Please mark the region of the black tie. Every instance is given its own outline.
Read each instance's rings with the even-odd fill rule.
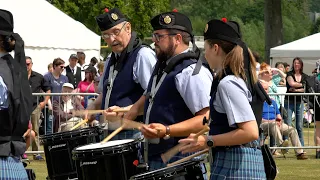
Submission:
[[[74,69],[71,69],[73,76],[74,74]]]

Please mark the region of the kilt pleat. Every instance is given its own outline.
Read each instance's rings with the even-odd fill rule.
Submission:
[[[220,150],[216,151],[214,160],[211,166],[211,171],[210,180],[227,180],[235,179],[258,180],[262,180],[266,178],[264,167],[263,157],[260,149],[255,148],[239,147],[235,147],[237,148],[232,148],[224,150]]]
[[[0,157],[0,180],[28,180],[28,177],[25,169],[22,163],[18,158],[14,157]]]

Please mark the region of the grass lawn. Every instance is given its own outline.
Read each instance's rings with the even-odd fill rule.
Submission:
[[[315,159],[315,149],[308,149],[310,150],[305,150],[309,156],[309,160],[297,160],[293,150],[290,150],[289,154],[286,154],[286,159],[283,156],[275,157],[279,171],[279,173],[276,179],[279,180],[300,180],[304,179],[309,180],[320,180],[320,159]],[[36,174],[37,180],[45,180],[47,176],[46,161],[32,161],[27,167],[34,170]],[[313,138],[313,127],[309,129],[305,128],[304,132],[305,138],[305,144],[312,146],[314,145]],[[30,154],[29,158],[32,159],[32,157]]]

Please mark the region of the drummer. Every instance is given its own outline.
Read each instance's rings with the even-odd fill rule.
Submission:
[[[178,12],[166,12],[156,16],[151,20],[151,24],[154,30],[152,39],[155,44],[155,49],[158,61],[148,86],[147,93],[136,103],[135,103],[127,114],[129,119],[139,113],[143,112],[146,125],[141,130],[144,135],[148,140],[145,144],[144,155],[150,170],[162,168],[166,166],[161,159],[161,154],[178,144],[178,140],[189,135],[189,134],[198,132],[203,129],[202,121],[204,116],[209,113],[210,86],[213,78],[211,73],[208,68],[204,67],[201,63],[198,65],[199,52],[194,43],[194,37],[192,34],[192,25],[190,19],[186,16]],[[180,154],[171,159],[171,162],[182,158]],[[193,42],[194,50],[189,51],[189,42]],[[173,69],[167,74],[164,69],[171,67]],[[179,60],[175,66],[171,66],[171,62]],[[196,72],[198,66],[200,70]]]
[[[196,140],[193,133],[186,139],[181,140],[178,142],[184,144],[184,147],[180,149],[183,153],[188,153],[198,151],[209,147],[214,154],[211,166],[211,180],[216,179],[266,179],[262,154],[258,144],[259,132],[255,116],[256,114],[250,105],[253,96],[249,90],[250,85],[257,83],[257,75],[255,71],[255,60],[251,53],[242,41],[238,23],[229,21],[211,20],[206,26],[204,35],[205,43],[205,56],[211,68],[219,69],[217,76],[212,85],[210,107],[210,117],[211,121],[210,128],[210,136],[200,136]],[[250,67],[248,73],[244,72],[246,67]]]
[[[101,31],[103,40],[111,47],[112,51],[110,60],[106,61],[103,74],[100,80],[99,87],[102,93],[97,98],[87,109],[108,109],[108,111],[116,108],[129,106],[135,103],[140,98],[147,87],[152,71],[153,67],[156,63],[156,59],[154,51],[147,46],[142,44],[142,42],[138,37],[136,32],[132,30],[131,24],[120,11],[119,9],[115,8],[109,10],[105,8],[105,13],[98,16],[96,18],[97,23]],[[122,139],[128,139],[133,138],[137,135],[138,131],[127,130],[121,132],[113,138],[113,140]],[[121,125],[120,124],[109,122],[107,127],[110,133]],[[106,120],[117,120],[118,118],[115,113],[106,113]],[[143,120],[142,116],[136,118],[136,121],[141,121]]]

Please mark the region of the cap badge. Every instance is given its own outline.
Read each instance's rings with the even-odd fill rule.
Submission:
[[[204,31],[205,34],[208,30],[208,24],[206,24]]]
[[[164,23],[167,24],[171,23],[172,20],[170,16],[169,17],[168,15],[164,17]]]
[[[119,18],[117,14],[113,13],[111,13],[111,18],[114,20],[118,20],[118,18]]]

